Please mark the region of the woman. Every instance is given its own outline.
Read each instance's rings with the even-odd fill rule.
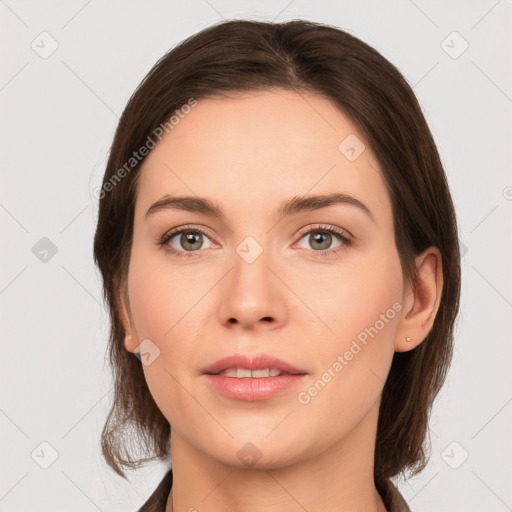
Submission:
[[[445,175],[433,138],[410,86],[395,67],[366,43],[336,28],[307,21],[272,23],[238,20],[219,23],[187,39],[157,62],[129,100],[115,135],[101,189],[94,255],[101,272],[112,321],[109,354],[115,377],[115,398],[102,435],[102,451],[109,465],[125,479],[124,470],[155,459],[172,461],[172,468],[140,511],[245,510],[408,511],[409,507],[390,479],[409,471],[415,475],[428,464],[424,446],[430,410],[449,369],[460,290],[460,263],[456,218]],[[134,456],[124,437],[130,425],[129,441],[142,446],[145,456]]]

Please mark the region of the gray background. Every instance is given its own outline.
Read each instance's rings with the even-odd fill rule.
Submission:
[[[102,305],[99,275],[92,262],[92,244],[98,205],[91,191],[100,184],[115,126],[128,98],[156,60],[177,42],[222,18],[284,20],[299,17],[334,24],[371,44],[402,71],[420,100],[445,165],[457,212],[465,253],[463,259],[463,292],[453,368],[431,415],[431,462],[422,474],[398,485],[414,511],[504,511],[512,508],[511,459],[512,388],[510,384],[512,287],[510,270],[512,209],[511,142],[512,79],[511,67],[511,0],[433,2],[421,1],[242,1],[198,0],[187,2],[100,1],[0,1],[0,47],[2,52],[0,84],[1,158],[0,220],[2,233],[0,272],[1,333],[2,337],[0,426],[1,430],[0,511],[135,511],[159,482],[167,467],[159,463],[132,474],[132,483],[122,480],[107,467],[100,456],[99,437],[111,397],[112,381],[104,359],[109,319]]]

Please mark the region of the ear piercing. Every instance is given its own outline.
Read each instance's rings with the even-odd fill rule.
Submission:
[[[406,342],[412,342],[412,338],[410,337],[406,337]]]

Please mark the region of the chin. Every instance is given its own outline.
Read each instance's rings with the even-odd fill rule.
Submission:
[[[301,447],[301,452],[303,449],[303,443],[300,438],[291,437],[288,435],[279,436],[276,434],[275,438],[271,439],[267,438],[268,430],[264,434],[260,432],[250,436],[247,432],[240,436],[236,436],[223,445],[216,444],[220,448],[211,454],[211,446],[209,451],[211,457],[226,465],[235,467],[241,469],[245,468],[250,469],[277,469],[286,467],[295,462],[299,462],[304,454],[299,452],[297,447]]]

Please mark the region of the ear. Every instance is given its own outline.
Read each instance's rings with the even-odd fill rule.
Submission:
[[[119,295],[118,299],[119,307],[119,313],[125,336],[124,344],[127,351],[134,353],[139,344],[137,332],[136,332],[130,308],[127,284],[123,283],[119,288]]]
[[[395,341],[395,352],[409,351],[419,345],[426,337],[432,328],[440,303],[443,286],[442,261],[441,252],[434,246],[428,248],[420,255],[416,257],[416,265],[418,269],[418,280],[412,285],[407,282],[404,286],[404,293],[402,299],[403,310],[397,329],[397,337]]]

